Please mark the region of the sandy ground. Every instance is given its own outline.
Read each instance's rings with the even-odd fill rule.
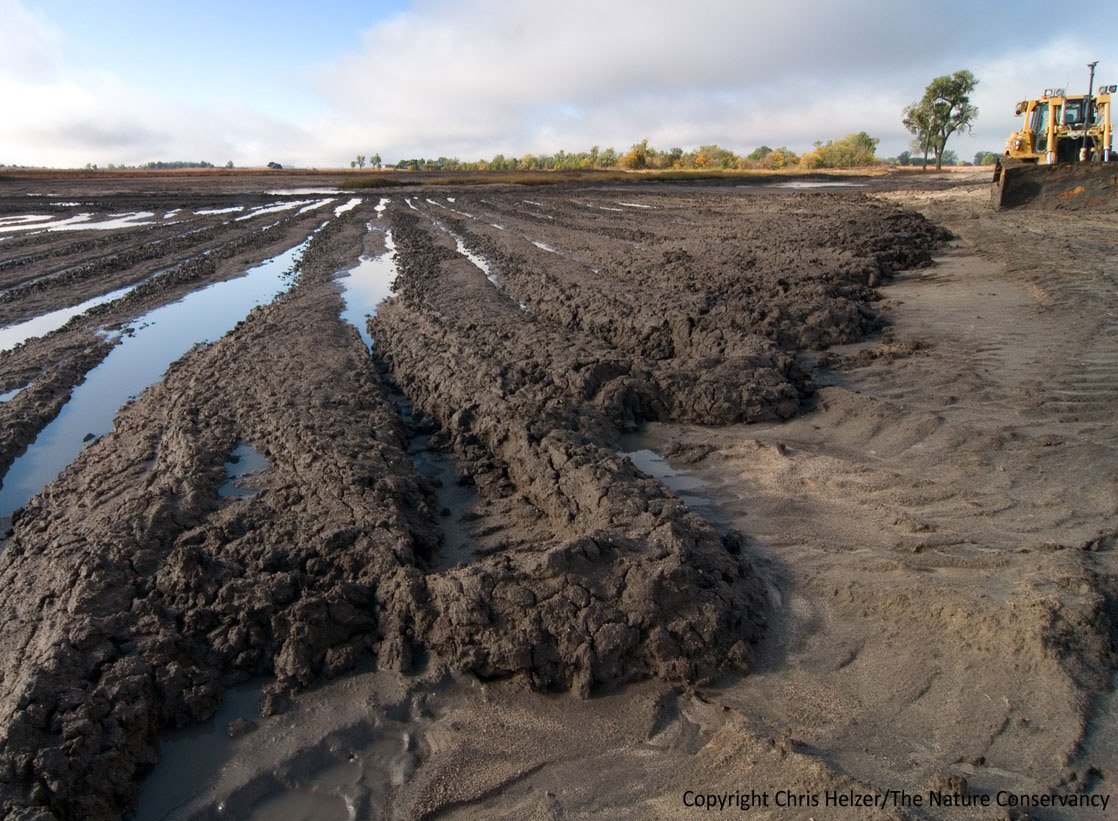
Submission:
[[[679,818],[705,814],[696,796],[714,795],[764,818],[1108,818],[1118,736],[1111,686],[1118,461],[1114,460],[1118,287],[1113,217],[989,210],[983,180],[948,175],[872,182],[870,195],[678,188],[641,191],[395,193],[389,214],[403,275],[398,299],[372,323],[381,371],[360,363],[357,335],[322,331],[338,308],[329,273],[363,248],[363,211],[325,237],[293,295],[182,363],[42,498],[61,501],[109,486],[119,514],[100,524],[59,504],[33,503],[4,552],[6,651],[24,664],[18,681],[5,677],[7,790],[64,816],[80,804],[52,759],[31,755],[42,786],[24,793],[18,744],[45,686],[86,687],[80,654],[49,649],[74,628],[75,599],[55,611],[41,595],[47,565],[71,560],[77,530],[102,574],[78,573],[106,591],[143,584],[143,567],[105,569],[104,556],[147,549],[162,600],[139,633],[125,621],[106,627],[117,688],[97,693],[142,707],[142,731],[116,716],[133,748],[108,745],[123,782],[98,812],[130,800],[162,728],[211,714],[222,686],[273,668],[289,686],[271,691],[271,716],[227,747],[228,757],[177,817]],[[585,569],[570,560],[572,544],[633,545],[656,539],[664,524],[710,567],[723,543],[738,558],[721,570],[723,587],[689,616],[702,633],[697,644],[656,644],[605,629],[609,624],[670,621],[671,611],[624,595],[572,610],[525,604],[548,585],[565,597],[618,571],[635,579],[678,549],[674,541]],[[437,493],[407,470],[408,431],[369,437],[350,424],[370,414],[392,428],[391,386],[400,386],[482,496],[468,526],[479,553],[454,568],[438,563]],[[232,572],[278,584],[277,560],[260,549],[290,542],[309,552],[287,571],[302,589],[371,614],[375,630],[350,612],[321,621],[280,606],[289,622],[324,626],[298,645],[237,635],[239,612],[285,596],[238,589],[206,563],[225,552]],[[222,458],[242,439],[268,449],[272,489],[247,508],[211,504]],[[690,512],[673,505],[611,454],[639,446],[658,451],[688,480]],[[145,687],[136,659],[157,659],[170,639],[191,683],[177,719]],[[481,587],[492,622],[472,625],[452,608],[479,569],[514,592]],[[389,543],[339,533],[337,500],[375,510]],[[418,612],[366,591],[352,555],[408,595],[432,602]],[[54,715],[22,742],[49,746],[82,711],[55,701]],[[314,377],[277,340],[318,338]],[[247,395],[233,403],[208,399],[233,368]],[[287,694],[352,668],[369,649],[381,668]],[[130,498],[119,479],[155,455],[155,466]],[[1095,807],[1002,807],[1010,794]],[[892,208],[899,203],[956,236],[934,247],[934,232]],[[150,489],[170,480],[175,507],[161,519]],[[595,642],[555,640],[565,621],[591,629]],[[758,610],[732,623],[720,607],[735,600]],[[830,796],[865,796],[873,808],[827,805]],[[498,290],[458,250],[487,259]],[[675,573],[683,601],[705,582]],[[211,595],[232,606],[197,610],[196,598]],[[36,626],[32,653],[15,623]],[[546,660],[521,650],[554,641]],[[354,449],[376,459],[354,474]],[[748,650],[729,650],[732,635],[747,636]],[[644,438],[617,437],[639,422]],[[253,623],[274,632],[275,614]],[[961,806],[929,806],[933,794]]]

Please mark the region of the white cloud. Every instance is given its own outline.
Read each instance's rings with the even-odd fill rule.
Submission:
[[[0,74],[17,73],[29,80],[49,80],[56,76],[61,37],[56,28],[40,15],[25,8],[16,0],[0,0],[0,20],[3,24],[0,28]]]
[[[1009,21],[994,1],[968,5],[966,12],[890,0],[871,0],[856,5],[794,0],[762,5],[721,0],[686,6],[664,0],[607,3],[509,4],[496,0],[430,1],[364,32],[361,49],[323,70],[323,88],[334,109],[323,147],[338,157],[374,149],[386,157],[457,155],[467,158],[528,151],[579,150],[595,144],[623,147],[646,136],[658,147],[716,142],[744,151],[763,143],[805,150],[812,142],[863,130],[881,138],[883,153],[897,153],[909,140],[900,122],[903,106],[919,97],[932,77],[970,67],[982,81],[976,99],[983,110],[974,139],[955,138],[953,147],[966,159],[979,149],[998,149],[1013,124],[1013,102],[1037,92],[1058,67],[1077,66],[1095,52],[1068,34],[1054,44],[1051,25],[1031,22],[1028,8]],[[1022,51],[1036,33],[1043,45]]]
[[[313,76],[327,115],[295,121],[287,111],[262,109],[264,97],[236,89],[245,66],[227,66],[222,101],[207,109],[148,92],[104,71],[67,65],[59,32],[15,0],[0,0],[6,24],[0,36],[0,99],[6,100],[6,116],[0,120],[0,162],[68,164],[194,159],[259,164],[269,160],[306,165],[344,165],[357,153],[379,152],[385,159],[442,155],[466,158],[612,145],[620,150],[645,137],[660,148],[715,142],[743,152],[763,143],[807,150],[813,141],[864,130],[882,139],[880,153],[893,154],[908,145],[900,114],[933,77],[969,67],[981,80],[974,100],[982,110],[974,138],[956,137],[950,145],[965,159],[980,149],[998,149],[1014,125],[1013,103],[1052,84],[1085,85],[1087,60],[1101,60],[1100,79],[1118,80],[1118,61],[1112,59],[1113,26],[1066,24],[1064,33],[1037,13],[1042,4],[1030,0],[1009,20],[995,0],[981,0],[955,9],[901,0],[867,0],[857,4],[798,0],[761,4],[716,0],[683,5],[665,0],[616,0],[607,4],[577,0],[561,5],[497,0],[417,0],[412,8],[363,30],[359,48],[304,72]]]

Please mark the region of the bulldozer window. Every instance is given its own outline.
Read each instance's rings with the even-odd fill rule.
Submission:
[[[1048,135],[1049,112],[1050,108],[1049,104],[1045,103],[1037,106],[1034,110],[1031,126],[1034,136],[1034,151],[1039,152],[1043,152],[1047,150]]]
[[[1069,125],[1080,125],[1083,121],[1083,105],[1084,101],[1080,100],[1066,102],[1066,113],[1064,122]]]

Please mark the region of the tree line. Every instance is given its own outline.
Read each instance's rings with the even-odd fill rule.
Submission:
[[[447,172],[470,171],[510,171],[623,169],[634,170],[707,169],[770,170],[800,168],[811,169],[865,166],[881,162],[875,155],[878,139],[861,132],[840,139],[816,142],[812,150],[802,156],[784,146],[776,148],[763,145],[743,156],[716,144],[705,145],[687,152],[683,148],[657,149],[646,139],[632,145],[628,151],[621,153],[612,147],[602,148],[594,146],[587,151],[571,152],[560,150],[552,154],[528,154],[518,157],[500,153],[489,159],[464,161],[456,157],[420,158],[402,159],[390,167],[398,170]],[[350,164],[355,167],[363,167],[364,156],[358,154],[358,161]]]

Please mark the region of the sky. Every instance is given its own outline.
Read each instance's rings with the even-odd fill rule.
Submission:
[[[905,151],[911,137],[901,124],[903,106],[918,99],[932,78],[968,68],[980,81],[971,101],[980,109],[972,134],[955,135],[947,145],[965,160],[984,150],[1000,151],[1016,123],[1014,104],[1055,85],[1086,92],[1089,61],[1098,60],[1095,85],[1118,83],[1118,15],[1085,5],[1083,14],[1052,14],[1051,3],[980,0],[780,0],[676,0],[568,0],[564,3],[496,0],[239,0],[153,3],[146,0],[0,0],[0,164],[70,167],[183,160],[256,166],[271,162],[304,167],[347,167],[357,154],[379,154],[386,162],[418,156],[475,158],[613,146],[621,151],[644,138],[659,149],[716,143],[743,154],[763,144],[805,152],[816,142],[863,130],[880,139],[879,157]]]

